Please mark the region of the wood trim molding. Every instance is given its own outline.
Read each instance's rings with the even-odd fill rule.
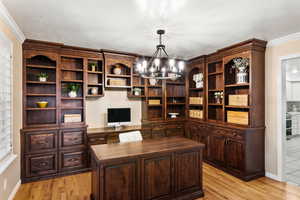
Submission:
[[[8,200],[13,200],[15,196],[21,185],[21,180],[19,180],[14,187],[8,198]]]
[[[268,47],[270,47],[277,46],[286,42],[296,40],[300,40],[300,32],[296,33],[295,33],[288,35],[278,38],[268,41],[267,46]]]
[[[265,175],[267,177],[277,181],[282,182],[282,179],[276,175],[272,174],[273,173],[266,172]]]
[[[23,43],[25,39],[25,36],[13,18],[10,14],[9,12],[2,2],[0,0],[0,19],[4,21],[3,22],[9,26],[14,34],[18,40],[19,42]]]

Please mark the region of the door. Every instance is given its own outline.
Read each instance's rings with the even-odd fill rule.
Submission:
[[[226,140],[225,136],[221,135],[212,134],[210,137],[209,142],[209,151],[210,155],[209,155],[208,159],[216,163],[217,164],[221,165],[225,165],[225,144]]]
[[[245,156],[245,152],[244,143],[241,141],[231,139],[227,139],[226,142],[226,153],[225,153],[227,168],[234,170],[241,173],[241,171],[244,171],[245,162],[244,158]]]

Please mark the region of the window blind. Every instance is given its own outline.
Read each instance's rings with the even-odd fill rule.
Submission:
[[[11,122],[11,85],[12,79],[11,81],[12,75],[11,77],[12,64],[11,60],[12,54],[12,44],[10,40],[2,33],[0,33],[0,161],[7,157],[11,153],[12,149],[12,145]]]

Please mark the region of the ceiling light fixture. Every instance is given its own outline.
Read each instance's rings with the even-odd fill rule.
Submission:
[[[145,58],[138,61],[136,65],[136,70],[141,76],[142,77],[148,79],[168,79],[175,80],[183,75],[183,73],[185,65],[184,61],[175,61],[177,60],[170,58],[169,60],[169,57],[165,49],[165,45],[162,44],[162,35],[165,34],[165,30],[157,30],[157,34],[159,35],[159,43],[156,47],[156,50],[152,57],[147,61]]]

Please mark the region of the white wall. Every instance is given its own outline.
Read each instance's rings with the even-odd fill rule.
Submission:
[[[97,99],[92,100],[92,99],[86,101],[86,120],[89,127],[90,128],[95,128],[102,127],[106,126],[107,122],[106,115],[107,117],[107,108],[119,108],[123,107],[123,108],[127,107],[131,108],[131,121],[133,125],[136,125],[141,124],[141,118],[142,114],[141,107],[141,100],[132,100],[127,98],[127,91],[125,90],[122,91],[118,90],[117,91],[113,90],[105,90],[105,94],[104,97]]]
[[[22,61],[22,43],[24,40],[24,36],[6,9],[0,1],[0,31],[4,33],[13,43],[13,77],[12,75],[13,83],[13,88],[12,104],[13,102],[12,114],[13,120],[12,118],[13,150],[17,157],[0,176],[0,200],[6,200],[13,197],[14,193],[18,187],[20,183],[20,131],[22,124]]]
[[[297,54],[300,55],[300,33],[294,34],[278,39],[269,42],[266,51],[266,59],[265,86],[266,124],[266,147],[265,151],[266,155],[266,171],[269,175],[281,178],[281,172],[280,159],[282,154],[280,147],[281,127],[282,121],[279,117],[282,111],[281,89],[281,80],[282,76],[281,63],[281,58]]]

